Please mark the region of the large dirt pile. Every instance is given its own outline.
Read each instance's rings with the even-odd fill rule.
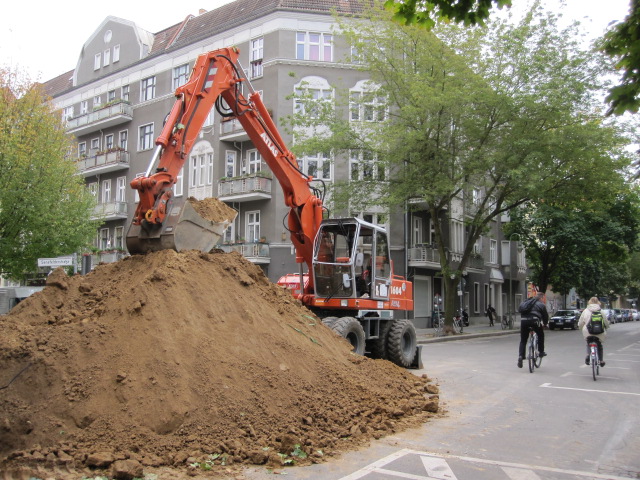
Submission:
[[[114,473],[116,464],[147,468],[176,468],[180,471],[216,464],[271,464],[315,462],[366,441],[424,421],[438,409],[437,396],[426,378],[419,378],[387,362],[351,355],[350,345],[327,328],[285,290],[269,282],[260,269],[237,254],[163,251],[141,256],[131,256],[117,263],[100,265],[89,275],[68,277],[59,268],[49,276],[46,289],[19,304],[9,315],[0,317],[0,472],[21,471],[31,468],[78,472],[89,468]]]

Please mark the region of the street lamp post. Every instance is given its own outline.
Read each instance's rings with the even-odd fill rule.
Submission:
[[[512,233],[509,237],[510,245],[510,249],[509,254],[510,258],[509,269],[509,300],[508,304],[509,312],[509,328],[512,329],[513,327],[513,312],[514,308],[513,287],[513,267],[511,251],[511,242],[513,242],[512,237],[516,236],[519,242],[520,240],[520,235],[517,233]],[[516,261],[517,263],[517,256]]]

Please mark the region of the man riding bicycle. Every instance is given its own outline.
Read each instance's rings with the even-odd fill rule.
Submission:
[[[521,315],[520,330],[520,336],[519,353],[517,367],[522,368],[525,355],[525,351],[531,327],[538,334],[538,344],[539,356],[543,357],[547,355],[544,348],[544,331],[540,321],[546,327],[549,321],[549,316],[545,305],[541,300],[544,295],[544,292],[537,292],[534,296],[522,302],[519,307],[519,311]]]
[[[606,336],[606,331],[610,325],[606,315],[601,315],[601,304],[597,297],[591,297],[588,302],[587,306],[582,313],[579,320],[578,327],[582,330],[583,336],[587,343],[587,355],[585,361],[585,365],[590,365],[590,354],[589,343],[591,339],[596,342],[598,349],[598,355],[600,362],[600,366],[605,366],[605,363],[603,359],[603,342]],[[594,313],[600,313],[599,320],[603,325],[602,334],[590,333],[588,326]]]

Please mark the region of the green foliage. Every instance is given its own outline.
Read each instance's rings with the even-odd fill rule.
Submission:
[[[37,87],[29,82],[19,78],[17,74],[6,70],[0,70],[0,272],[18,280],[24,273],[35,271],[38,258],[66,255],[84,247],[95,233],[95,228],[89,220],[94,200],[84,187],[83,179],[77,175],[75,164],[66,157],[72,149],[70,138],[66,135],[58,113],[54,112]]]
[[[394,0],[386,0],[384,4],[386,8],[393,12],[394,21],[407,25],[415,24],[430,29],[434,27],[438,19],[445,21],[452,21],[469,25],[482,24],[489,16],[492,6],[502,7],[511,5],[511,0]]]
[[[640,28],[640,3],[632,1],[629,14],[624,21],[619,23],[605,35],[601,49],[615,61],[616,68],[623,73],[619,84],[611,88],[607,97],[610,107],[608,114],[620,115],[626,112],[636,113],[640,105],[640,71],[638,67],[640,63],[640,43],[638,39]]]

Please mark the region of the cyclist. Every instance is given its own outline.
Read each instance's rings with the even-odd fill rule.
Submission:
[[[544,295],[544,292],[537,292],[534,296],[522,302],[519,307],[519,311],[521,314],[519,354],[517,364],[518,368],[522,368],[525,355],[525,350],[529,335],[530,328],[534,329],[538,336],[538,344],[539,356],[543,357],[547,355],[544,348],[544,333],[543,326],[539,325],[541,321],[545,328],[548,324],[549,318],[545,304],[541,300]]]
[[[589,333],[587,326],[591,319],[593,312],[601,312],[601,304],[597,297],[591,297],[588,301],[587,306],[582,313],[579,320],[578,327],[582,329],[583,336],[587,342],[587,355],[585,361],[585,365],[590,365],[590,355],[589,342],[590,338],[594,338],[598,347],[598,354],[600,362],[600,366],[604,367],[605,363],[603,359],[603,342],[606,336],[606,331],[610,325],[606,315],[602,315],[604,329],[603,333],[597,334]]]

